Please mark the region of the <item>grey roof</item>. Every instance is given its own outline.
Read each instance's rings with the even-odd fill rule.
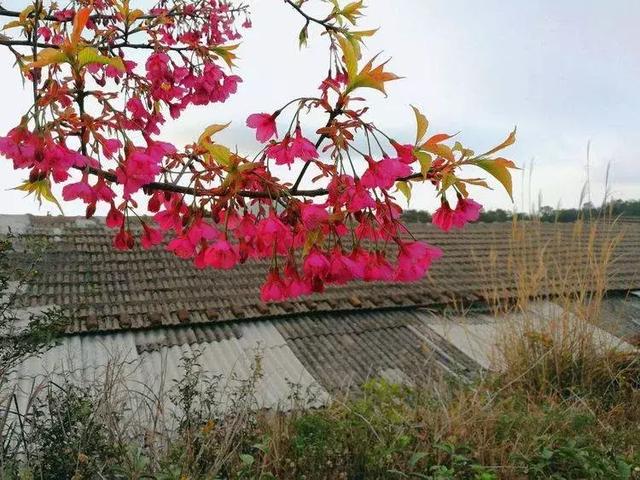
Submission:
[[[257,406],[289,408],[302,390],[305,403],[317,407],[343,389],[357,390],[371,376],[411,384],[436,384],[440,378],[470,379],[498,365],[488,353],[495,345],[499,331],[495,317],[478,314],[466,315],[464,320],[443,314],[456,301],[477,302],[515,298],[522,283],[533,283],[542,276],[535,294],[551,295],[605,280],[610,290],[624,292],[624,302],[614,296],[604,301],[602,328],[629,341],[640,334],[636,313],[640,299],[628,292],[640,289],[640,223],[605,225],[595,232],[584,225],[475,224],[461,232],[445,234],[425,225],[412,226],[413,235],[445,249],[445,259],[435,264],[430,277],[412,284],[356,283],[299,300],[265,305],[258,300],[258,288],[264,277],[266,264],[248,263],[230,271],[200,270],[162,250],[117,252],[111,247],[111,234],[96,221],[53,217],[22,217],[18,220],[4,218],[6,224],[16,221],[27,238],[45,239],[49,246],[38,278],[21,297],[25,309],[52,305],[64,307],[71,313],[72,323],[57,345],[39,358],[27,359],[14,373],[14,383],[22,403],[40,380],[65,376],[81,384],[104,379],[116,363],[125,383],[125,397],[142,388],[157,398],[166,398],[166,391],[182,374],[180,358],[201,352],[200,363],[207,374],[223,376],[230,384],[249,377],[256,359],[264,374],[257,386]],[[586,244],[594,257],[609,252],[613,260],[602,278],[589,278],[587,268],[595,259],[582,253]],[[549,314],[532,310],[542,324],[549,324]],[[624,321],[619,330],[610,322],[612,315]],[[567,276],[570,271],[581,271],[587,279]],[[145,408],[130,405],[129,410],[137,415]],[[610,344],[613,337],[602,334]]]
[[[640,288],[640,223],[602,225],[594,231],[586,224],[475,224],[448,234],[424,224],[410,226],[413,236],[443,248],[446,256],[434,264],[428,277],[418,282],[408,284],[384,282],[367,283],[357,282],[345,286],[331,287],[324,293],[288,302],[265,304],[259,300],[259,289],[268,267],[265,263],[248,262],[229,271],[197,270],[191,262],[180,259],[160,248],[149,251],[118,252],[111,245],[113,233],[103,226],[100,219],[85,220],[60,217],[29,217],[24,237],[44,239],[49,245],[38,277],[22,298],[26,306],[56,305],[66,308],[74,317],[68,332],[107,331],[152,328],[163,326],[278,317],[319,312],[352,311],[402,307],[435,306],[457,302],[474,302],[517,297],[523,283],[536,285],[536,295],[552,294],[584,288],[584,283],[606,281],[608,289],[626,291]],[[609,250],[612,258],[608,270],[602,278],[589,274],[590,265]],[[570,272],[583,272],[583,279],[572,279]],[[590,245],[591,255],[584,255],[585,248]]]

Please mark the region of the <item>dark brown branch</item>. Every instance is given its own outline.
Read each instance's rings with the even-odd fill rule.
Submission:
[[[307,160],[301,170],[291,190],[291,194],[294,195],[299,192],[298,188],[307,170],[311,163],[311,161]],[[333,121],[342,111],[340,104],[335,109],[331,111],[325,128],[330,127]],[[323,133],[318,139],[315,144],[315,149],[319,148],[322,142],[327,136]]]
[[[267,191],[250,191],[246,190],[238,191],[237,195],[247,198],[269,198],[274,199],[293,196],[306,197],[314,197],[327,195],[329,191],[325,188],[319,188],[315,189],[286,189]],[[154,191],[163,191],[177,193],[199,197],[208,196],[224,196],[229,191],[218,187],[211,189],[196,189],[192,187],[187,187],[165,182],[152,182],[143,186],[143,190]],[[91,167],[83,168],[78,167],[78,169],[103,178],[108,181],[117,183],[117,179],[116,174]],[[422,178],[422,173],[417,173],[403,177],[397,179],[397,181],[407,181],[415,179]]]
[[[107,44],[108,48],[124,48],[141,49],[171,51],[188,51],[193,50],[193,47],[172,47],[162,46],[156,47],[150,44],[132,44],[123,42],[121,43],[111,45]],[[34,45],[40,48],[47,48],[60,49],[59,45],[45,43],[39,42],[35,43],[27,40],[0,40],[0,45],[13,46],[22,46],[33,47]]]
[[[183,15],[183,12],[169,12],[162,15],[156,15],[148,14],[138,17],[137,20],[153,20],[158,18],[161,16],[168,16],[170,17]],[[12,11],[0,6],[0,16],[15,18],[20,18],[22,12]],[[116,15],[98,14],[90,15],[90,20],[112,20],[118,18]],[[52,21],[63,23],[68,23],[73,21],[73,18],[61,20],[52,15],[46,15],[40,17],[41,20]],[[248,5],[242,4],[239,6],[228,10],[229,13],[235,13],[246,12],[248,9]],[[33,13],[29,15],[29,17],[33,16]]]
[[[312,22],[322,26],[327,30],[334,31],[339,31],[339,28],[329,23],[327,19],[323,20],[312,17],[309,15],[299,6],[292,0],[285,0],[285,3],[293,7],[298,13],[304,17],[307,23]]]

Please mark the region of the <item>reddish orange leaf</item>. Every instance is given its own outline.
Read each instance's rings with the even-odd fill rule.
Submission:
[[[451,136],[453,135],[443,134],[436,134],[428,139],[424,144],[423,147],[426,146],[435,145],[440,143],[453,137]]]
[[[72,34],[70,38],[70,42],[73,47],[77,46],[77,45],[80,40],[82,32],[85,28],[88,22],[91,12],[91,7],[85,7],[80,9],[79,9],[75,16],[73,24],[73,29]]]

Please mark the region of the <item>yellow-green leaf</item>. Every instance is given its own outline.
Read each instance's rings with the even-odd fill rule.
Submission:
[[[25,23],[29,15],[35,11],[35,5],[32,3],[23,10],[20,12],[19,16],[20,22]]]
[[[34,68],[41,68],[49,65],[56,64],[65,63],[68,59],[67,55],[62,51],[58,49],[54,48],[45,48],[39,52],[37,60],[30,63],[25,66],[29,69]]]
[[[213,144],[208,147],[208,150],[214,160],[219,164],[223,166],[229,166],[232,154],[232,152],[226,147],[222,145],[217,144]]]
[[[352,81],[356,78],[357,74],[357,70],[358,56],[356,50],[353,45],[354,44],[345,37],[339,35],[338,40],[340,45],[343,52],[344,60],[347,71],[348,76],[350,81]]]
[[[508,193],[513,202],[512,189],[512,178],[509,169],[513,169],[517,168],[513,162],[504,158],[498,158],[494,159],[483,159],[475,160],[473,163],[490,174],[500,182]]]
[[[443,192],[450,188],[453,185],[457,183],[458,179],[452,174],[444,174],[442,178],[440,187],[440,191]]]
[[[301,30],[299,33],[299,46],[300,48],[305,47],[307,46],[308,34],[308,25],[305,25]]]
[[[450,161],[454,161],[455,159],[452,150],[447,145],[440,143],[433,144],[425,143],[419,148],[433,154],[444,158]]]
[[[234,44],[236,45],[219,46],[212,48],[212,51],[225,61],[229,68],[232,68],[236,66],[233,61],[238,58],[234,51],[238,48],[239,44]]]
[[[396,80],[401,78],[392,73],[383,71],[387,62],[384,62],[376,67],[373,67],[374,58],[365,65],[358,75],[354,78],[350,76],[347,90],[347,94],[357,88],[372,88],[377,90],[386,95],[385,86],[385,82]]]
[[[127,16],[127,20],[131,23],[135,22],[137,20],[144,15],[143,11],[139,9],[135,9],[135,10],[130,11]]]
[[[229,126],[231,122],[224,124],[213,124],[206,128],[199,138],[198,143],[201,145],[211,142],[211,137],[215,134],[223,130]]]
[[[85,47],[78,54],[77,60],[80,67],[92,64],[96,64],[109,65],[121,71],[125,71],[126,69],[121,57],[110,57],[100,54],[98,50],[92,47]]]
[[[41,206],[43,199],[56,205],[62,214],[63,214],[61,206],[51,191],[51,182],[47,177],[33,182],[26,181],[13,189],[16,190],[27,192],[27,196],[33,194]]]
[[[406,181],[400,181],[396,183],[396,185],[397,189],[404,195],[407,200],[407,203],[409,203],[411,198],[412,190],[412,184]]]
[[[506,140],[499,145],[492,149],[479,156],[483,157],[488,156],[501,150],[515,143],[516,137],[517,128],[514,129],[509,135]]]
[[[414,152],[414,154],[418,160],[421,168],[421,174],[425,180],[431,168],[432,162],[432,156],[428,153],[420,150]]]
[[[424,114],[422,114],[418,108],[412,105],[411,108],[413,109],[416,119],[417,128],[416,137],[416,145],[418,145],[425,135],[427,131],[429,123],[427,119]]]
[[[9,22],[3,26],[3,30],[5,30],[18,27],[22,27],[24,26],[23,22],[22,22],[18,20],[14,20]]]
[[[350,3],[340,10],[339,14],[343,16],[350,22],[355,25],[357,20],[362,14],[361,9],[365,7],[363,7],[363,1],[362,0]]]

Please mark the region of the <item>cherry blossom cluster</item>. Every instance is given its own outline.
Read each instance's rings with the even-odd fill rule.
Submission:
[[[482,178],[460,178],[461,167],[476,167],[496,178],[510,193],[512,161],[493,155],[514,142],[515,136],[479,156],[444,134],[428,134],[427,118],[414,106],[415,142],[392,139],[371,120],[363,93],[374,90],[386,94],[385,85],[398,78],[375,59],[363,63],[361,45],[375,31],[355,29],[362,12],[362,1],[342,6],[332,0],[327,17],[312,18],[298,2],[286,0],[305,20],[298,39],[306,44],[311,24],[320,27],[329,38],[330,68],[314,96],[294,99],[272,112],[249,114],[245,125],[254,131],[259,147],[257,153],[244,155],[218,142],[215,137],[226,125],[213,123],[193,143],[178,147],[159,138],[167,117],[178,118],[190,107],[226,102],[237,92],[241,79],[233,70],[239,29],[251,27],[246,6],[224,0],[162,0],[147,12],[134,8],[135,0],[75,0],[62,10],[53,3],[36,0],[20,13],[0,9],[0,14],[14,19],[4,27],[15,36],[1,41],[16,58],[22,74],[33,84],[33,104],[18,126],[0,139],[0,153],[13,162],[13,168],[29,170],[28,180],[17,188],[57,203],[50,186],[62,183],[62,200],[85,202],[87,217],[93,216],[99,203],[109,206],[105,224],[114,231],[113,247],[122,250],[160,246],[200,268],[230,269],[245,261],[260,260],[271,264],[260,295],[264,301],[276,301],[323,291],[327,286],[356,281],[419,281],[442,254],[440,249],[414,239],[402,222],[402,198],[410,199],[414,182],[430,182],[442,204],[433,216],[433,224],[446,231],[478,219],[481,206],[468,196],[468,187],[488,187]],[[282,169],[296,171],[296,182],[284,182],[277,176]],[[327,118],[322,127],[310,123],[319,113]],[[455,195],[455,209],[448,202]]]

